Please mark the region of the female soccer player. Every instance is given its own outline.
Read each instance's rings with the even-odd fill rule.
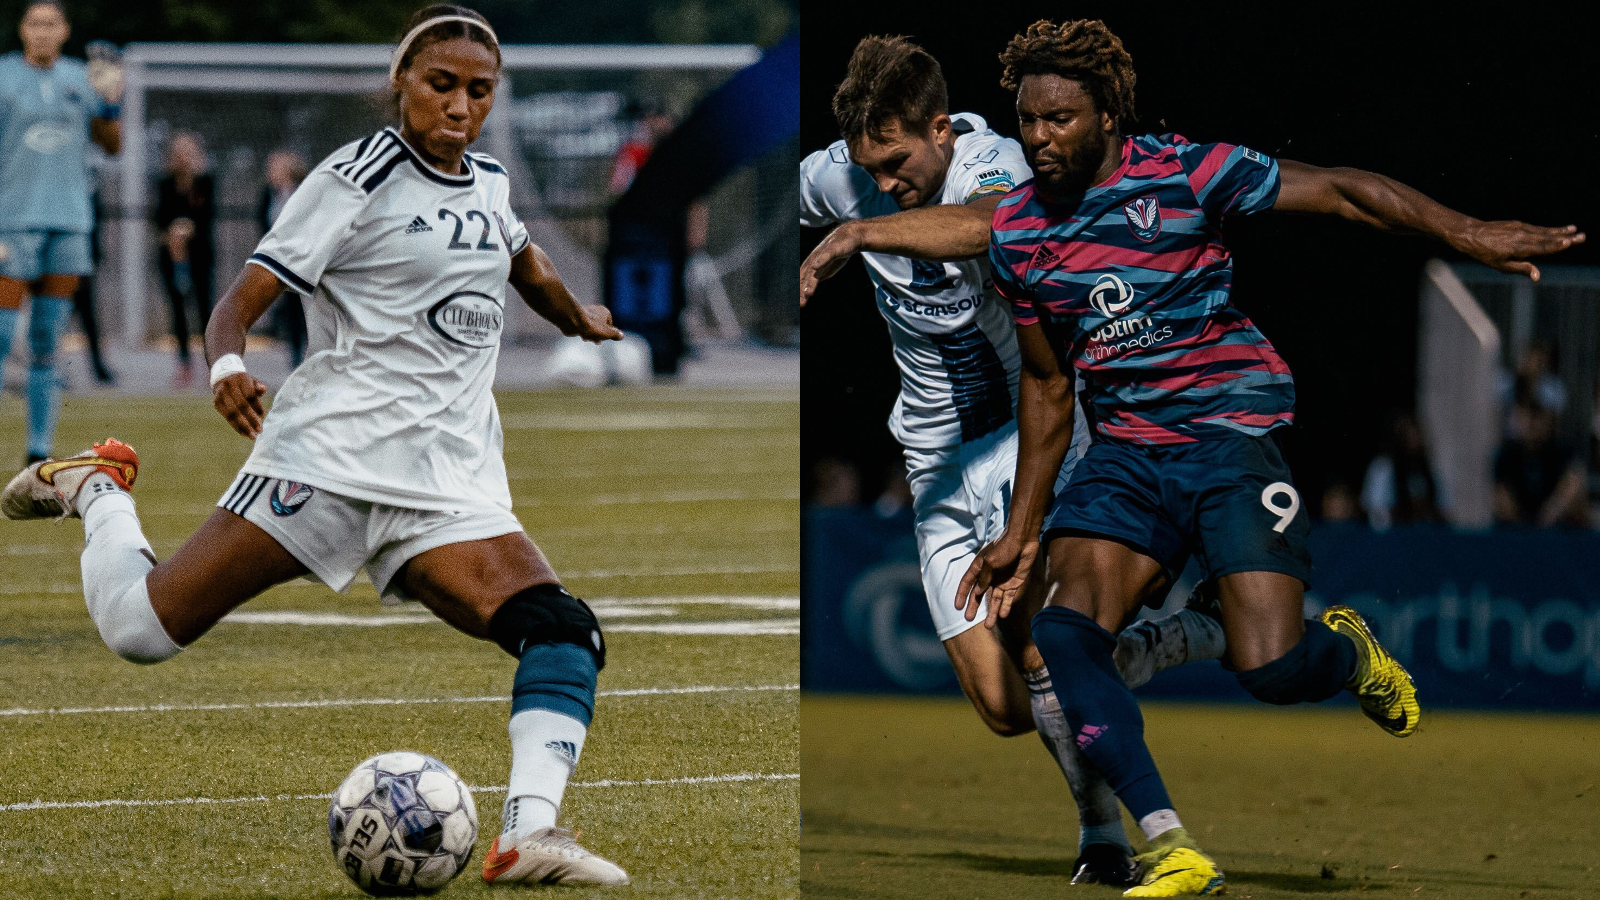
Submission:
[[[11,347],[24,296],[32,293],[28,340],[31,353],[27,383],[28,419],[27,463],[43,459],[51,452],[61,398],[55,358],[59,335],[71,311],[79,278],[93,272],[89,239],[92,217],[86,147],[91,138],[110,155],[120,148],[119,105],[120,79],[93,87],[84,63],[60,56],[70,28],[61,5],[53,0],[34,0],[26,5],[19,29],[24,51],[0,56],[0,362]]]
[[[500,424],[492,393],[507,278],[530,306],[569,335],[596,342],[622,337],[604,307],[578,305],[509,207],[506,171],[486,155],[467,153],[492,105],[501,62],[497,38],[481,16],[457,6],[431,6],[419,12],[394,54],[391,72],[400,122],[335,152],[306,178],[216,309],[206,335],[215,407],[239,433],[256,440],[253,452],[205,525],[170,560],[155,562],[128,495],[139,463],[131,448],[111,439],[75,457],[31,465],[6,487],[0,506],[10,518],[80,515],[88,538],[81,565],[88,608],[107,645],[128,660],[152,664],[172,657],[235,607],[275,584],[308,574],[342,591],[364,566],[380,591],[419,600],[451,625],[476,637],[493,640],[518,659],[511,716],[512,762],[503,829],[484,861],[489,882],[626,884],[625,871],[583,849],[555,823],[564,787],[581,753],[605,650],[597,621],[587,605],[563,589],[547,560],[511,514]],[[262,412],[264,385],[246,372],[240,358],[247,329],[286,288],[307,296],[306,313],[333,342],[314,351],[279,391],[270,416]]]

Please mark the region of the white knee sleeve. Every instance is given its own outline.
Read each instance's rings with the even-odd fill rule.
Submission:
[[[82,580],[88,610],[107,646],[121,657],[135,663],[149,664],[168,660],[182,649],[170,639],[152,607],[144,577],[154,568],[153,554],[139,527],[132,500],[125,494],[113,494],[97,498],[85,511],[86,546],[81,558]]]

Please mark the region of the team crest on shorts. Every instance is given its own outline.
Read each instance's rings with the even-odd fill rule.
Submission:
[[[1154,240],[1161,231],[1161,213],[1158,199],[1153,196],[1145,196],[1132,201],[1122,206],[1130,229],[1135,236],[1142,241],[1149,242]]]
[[[314,490],[311,486],[297,482],[278,481],[269,498],[272,511],[279,516],[289,516],[299,511],[313,496]]]

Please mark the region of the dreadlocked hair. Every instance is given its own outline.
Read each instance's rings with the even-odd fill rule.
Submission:
[[[1011,91],[1017,91],[1024,76],[1050,74],[1081,82],[1099,109],[1109,113],[1120,128],[1133,120],[1135,75],[1130,54],[1125,50],[1121,40],[1100,20],[1071,20],[1059,24],[1041,19],[1013,38],[999,58],[1004,68],[1000,85]]]
[[[881,138],[883,131],[894,123],[907,133],[925,130],[937,116],[948,111],[947,87],[938,62],[925,50],[903,37],[869,36],[858,43],[849,62],[846,75],[833,97],[833,110],[841,135],[847,139],[863,137]]]

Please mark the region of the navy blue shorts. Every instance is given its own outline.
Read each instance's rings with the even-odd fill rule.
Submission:
[[[1096,440],[1078,463],[1066,487],[1056,498],[1042,537],[1079,536],[1113,540],[1157,561],[1175,581],[1192,555],[1197,555],[1208,581],[1239,572],[1262,571],[1292,575],[1310,587],[1309,511],[1304,509],[1274,434],[1169,445],[1136,445]]]

